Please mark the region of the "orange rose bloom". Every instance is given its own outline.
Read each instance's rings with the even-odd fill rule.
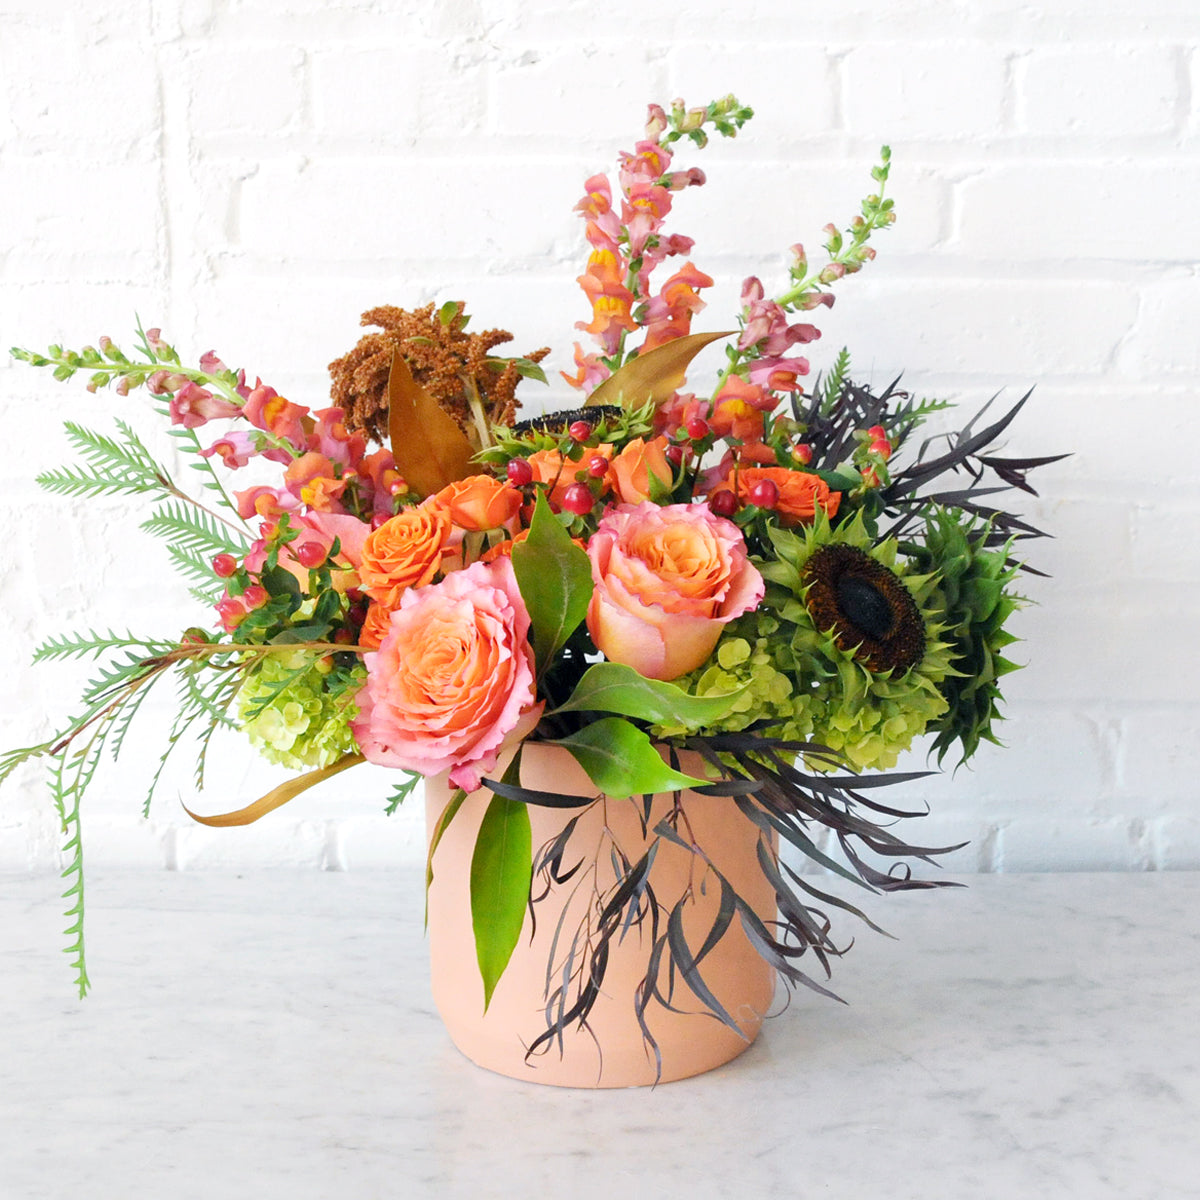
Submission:
[[[504,527],[515,517],[522,503],[521,493],[511,486],[489,475],[475,475],[452,483],[425,501],[425,505],[445,511],[454,527],[467,531],[480,531]]]
[[[389,628],[392,614],[395,610],[384,604],[374,601],[369,606],[358,640],[360,645],[373,649],[378,649]]]
[[[432,581],[442,562],[443,552],[451,532],[450,518],[444,510],[432,507],[407,508],[371,532],[363,542],[361,563],[359,571],[361,589],[373,599],[393,608],[397,606],[401,595],[409,588],[423,586]]]
[[[830,517],[836,515],[840,504],[841,492],[831,491],[826,483],[815,474],[776,466],[772,467],[743,467],[730,473],[723,482],[714,488],[710,496],[722,491],[735,492],[734,482],[736,478],[736,496],[743,502],[747,502],[748,494],[755,484],[764,480],[772,481],[779,489],[779,498],[774,510],[779,516],[782,526],[811,523],[819,506]]]
[[[673,470],[665,455],[667,440],[664,436],[658,436],[648,443],[639,437],[629,442],[617,457],[612,460],[607,478],[620,500],[625,503],[638,504],[652,499],[650,476],[654,476],[669,490],[674,478]]]

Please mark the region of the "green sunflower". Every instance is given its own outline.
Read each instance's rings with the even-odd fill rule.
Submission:
[[[769,588],[765,607],[778,615],[780,628],[773,638],[787,643],[788,673],[793,681],[791,730],[842,753],[857,769],[890,768],[918,735],[948,710],[940,685],[954,673],[951,646],[945,639],[934,575],[916,574],[899,556],[895,539],[876,543],[867,532],[860,513],[835,529],[821,513],[813,525],[796,530],[770,530],[776,559],[759,565]]]

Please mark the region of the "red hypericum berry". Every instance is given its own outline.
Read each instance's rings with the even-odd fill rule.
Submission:
[[[577,483],[571,485],[565,490],[561,503],[563,509],[575,515],[587,515],[592,509],[595,501],[587,484]]]
[[[747,497],[751,504],[764,509],[773,509],[779,502],[779,488],[773,480],[763,479],[755,483],[749,490]]]
[[[591,423],[585,420],[578,420],[569,424],[567,432],[571,439],[576,442],[586,442],[590,437],[592,433],[592,427]]]
[[[238,569],[237,559],[231,554],[223,553],[214,557],[211,564],[213,571],[218,577],[227,578],[233,575]]]
[[[878,454],[886,460],[891,457],[892,449],[890,442],[885,439],[880,438],[871,442],[868,449],[872,453]]]
[[[507,477],[510,483],[517,487],[524,487],[533,481],[534,473],[532,466],[526,459],[514,458],[507,463],[506,470]]]
[[[375,512],[372,517],[370,523],[372,530],[378,529],[389,520],[391,519],[391,514],[384,512]]]
[[[268,602],[270,598],[269,594],[265,588],[259,585],[252,585],[244,591],[242,598],[248,610],[252,610],[260,608]]]
[[[325,548],[317,541],[307,541],[302,543],[293,550],[294,555],[301,565],[310,569],[315,569],[326,561],[327,554]]]
[[[793,447],[791,452],[794,460],[804,465],[810,465],[813,459],[813,452],[811,446],[806,443],[799,443]]]
[[[867,487],[874,488],[880,486],[881,481],[879,476],[873,467],[866,467],[861,473],[863,480]]]
[[[711,511],[718,516],[725,517],[732,517],[738,508],[738,500],[732,491],[719,491],[709,497],[708,502]]]
[[[699,417],[694,417],[687,421],[685,428],[689,437],[693,440],[700,440],[710,433],[710,427],[707,421]]]
[[[682,464],[685,456],[685,447],[679,444],[669,444],[664,451],[664,455],[673,466],[678,467]]]
[[[868,436],[874,440],[886,439],[886,430],[879,424],[871,426],[867,431]]]
[[[587,471],[590,476],[594,478],[601,478],[607,474],[609,467],[608,460],[601,455],[595,455],[588,460],[587,467]]]

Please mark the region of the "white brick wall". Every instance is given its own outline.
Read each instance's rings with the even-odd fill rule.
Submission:
[[[354,343],[359,311],[374,304],[466,297],[479,325],[511,327],[521,348],[552,344],[555,368],[569,365],[574,320],[582,318],[580,230],[570,211],[583,180],[636,138],[646,102],[736,93],[760,112],[738,143],[699,156],[711,184],[678,199],[676,229],[697,236],[696,262],[717,277],[707,327],[725,324],[742,274],[779,275],[786,247],[853,213],[880,142],[892,143],[899,226],[879,241],[879,261],[843,288],[814,362],[844,342],[878,382],[903,370],[914,387],[974,402],[1039,386],[1009,445],[1015,453],[1077,452],[1044,474],[1035,516],[1059,536],[1028,551],[1055,579],[1028,585],[1039,604],[1018,620],[1030,669],[1011,678],[1007,752],[981,751],[976,768],[908,791],[932,805],[923,838],[974,841],[952,861],[957,871],[1200,867],[1199,549],[1196,469],[1200,232],[1193,199],[1200,189],[1200,13],[1194,0],[898,3],[699,0],[651,11],[628,0],[470,0],[440,5],[407,0],[0,0],[0,346],[126,338],[136,312],[194,355],[211,348],[311,405],[325,397],[324,365]],[[28,668],[30,645],[60,628],[109,623],[170,632],[199,617],[182,587],[166,584],[162,551],[138,533],[135,505],[75,505],[40,494],[32,477],[63,458],[62,418],[103,424],[124,413],[164,447],[141,399],[94,397],[5,360],[0,368],[6,470],[0,473],[0,744],[43,738],[69,708],[84,667]],[[387,774],[358,769],[246,831],[203,830],[182,815],[186,771],[169,781],[147,823],[138,817],[143,764],[129,761],[94,791],[87,826],[91,865],[282,864],[349,870],[420,858],[420,806],[389,820],[378,814]],[[56,832],[34,769],[22,769],[0,793],[0,868],[43,868],[57,861]],[[232,742],[207,804],[248,801],[278,777]],[[138,746],[150,761],[153,729]]]

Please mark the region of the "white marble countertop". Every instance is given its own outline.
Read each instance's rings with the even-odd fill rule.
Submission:
[[[1155,1199],[1200,1195],[1200,874],[977,876],[967,889],[876,898],[868,911],[900,940],[859,930],[857,946],[835,968],[834,984],[849,1006],[799,994],[745,1055],[716,1073],[652,1090],[571,1091],[512,1081],[474,1068],[447,1041],[429,999],[421,924],[421,879],[415,874],[258,872],[241,875],[166,873],[92,874],[89,892],[89,952],[95,992],[82,1004],[74,999],[61,945],[57,878],[0,878],[0,1200],[191,1200],[409,1200],[416,1197],[834,1197]]]

